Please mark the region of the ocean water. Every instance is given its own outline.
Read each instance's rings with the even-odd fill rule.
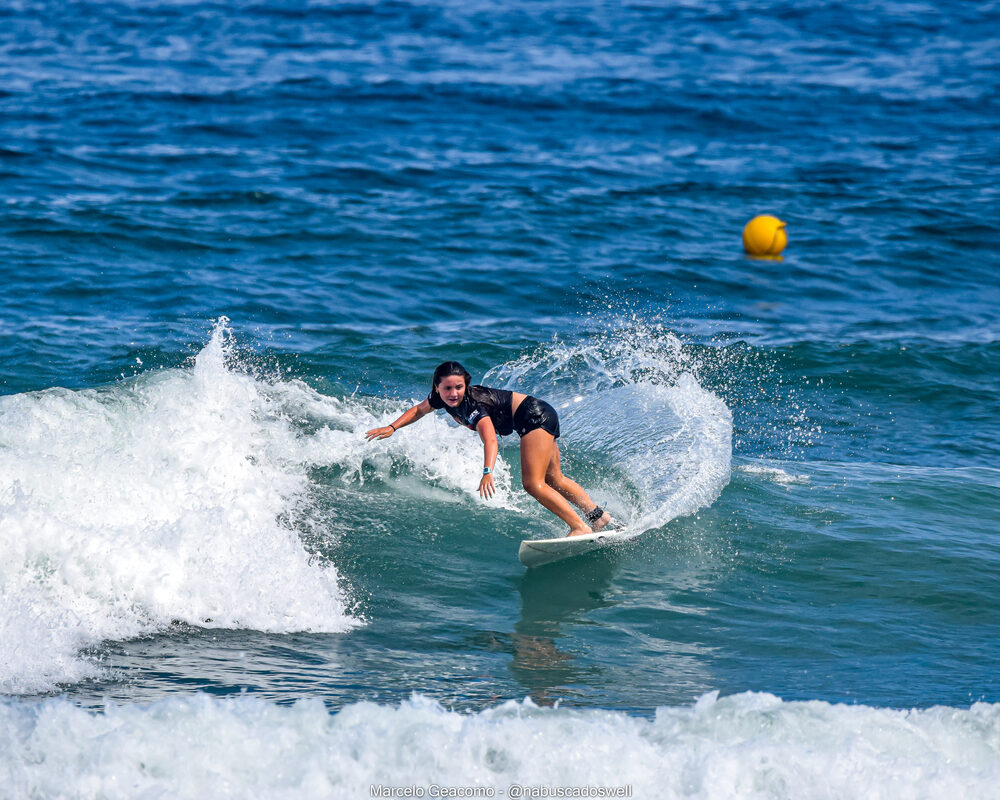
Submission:
[[[659,3],[124,0],[120,2],[12,1],[0,17],[0,797],[370,797],[385,789],[517,798],[516,789],[622,790],[637,798],[979,798],[995,796],[1000,770],[1000,125],[1000,4],[982,3],[679,2]],[[455,357],[480,381],[540,395],[561,412],[563,469],[642,535],[622,548],[527,572],[515,558],[520,539],[560,535],[561,525],[521,491],[516,436],[503,443],[494,500],[478,498],[481,445],[438,413],[378,444],[362,437],[425,396],[435,364]],[[786,219],[790,242],[782,260],[751,260],[740,249],[741,227],[758,212]]]

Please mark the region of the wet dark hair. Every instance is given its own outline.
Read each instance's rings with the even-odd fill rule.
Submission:
[[[464,378],[467,390],[471,383],[471,375],[458,361],[447,361],[442,363],[435,369],[432,381],[432,394],[438,394],[437,387],[446,377],[455,376],[460,376]]]

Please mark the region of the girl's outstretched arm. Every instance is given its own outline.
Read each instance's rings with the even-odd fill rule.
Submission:
[[[495,428],[491,419],[487,416],[480,420],[476,428],[484,446],[484,473],[480,482],[479,491],[482,498],[487,499],[491,498],[495,492],[495,487],[492,473],[498,454],[498,443]]]
[[[377,428],[367,431],[365,436],[368,441],[385,439],[389,437],[400,428],[415,422],[432,411],[429,401],[425,399],[402,414],[398,419],[386,426]]]

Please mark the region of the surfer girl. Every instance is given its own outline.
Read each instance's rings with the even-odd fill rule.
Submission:
[[[542,505],[569,525],[571,536],[599,531],[611,522],[611,516],[597,505],[579,485],[561,472],[558,439],[560,432],[558,417],[554,408],[546,402],[521,393],[471,384],[471,376],[459,362],[448,361],[439,365],[433,375],[432,388],[428,396],[389,425],[370,430],[365,434],[368,441],[386,439],[400,428],[415,422],[436,409],[443,409],[460,424],[477,432],[484,444],[484,466],[479,488],[480,497],[491,498],[495,491],[493,470],[498,453],[497,435],[519,434],[522,480],[523,489]],[[583,512],[582,518],[572,506]]]

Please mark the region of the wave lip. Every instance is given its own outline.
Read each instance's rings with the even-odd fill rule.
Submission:
[[[223,319],[189,369],[146,374],[130,384],[76,392],[59,389],[0,398],[0,551],[5,553],[0,576],[0,692],[37,693],[99,673],[99,665],[79,653],[104,641],[125,639],[162,630],[176,622],[209,627],[246,628],[276,632],[300,630],[345,631],[357,623],[347,611],[335,567],[312,558],[293,529],[280,520],[293,512],[308,483],[299,438],[260,382],[227,367],[232,339]]]

